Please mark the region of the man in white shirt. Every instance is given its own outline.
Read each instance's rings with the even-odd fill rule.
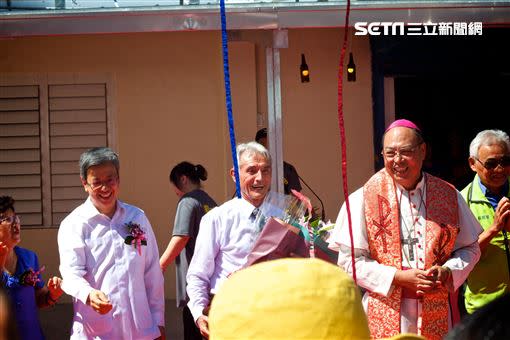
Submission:
[[[165,339],[164,318],[164,286],[163,277],[159,264],[159,254],[156,240],[150,224],[143,211],[138,208],[122,202],[117,198],[119,189],[119,162],[117,154],[110,149],[102,147],[90,149],[80,156],[80,176],[84,189],[89,195],[86,201],[72,212],[62,221],[58,234],[58,241],[60,257],[60,271],[64,280],[62,288],[65,292],[73,297],[74,311],[71,339],[81,339],[142,340]]]
[[[209,305],[211,297],[230,274],[239,269],[245,264],[248,256],[260,231],[255,224],[255,216],[259,208],[263,203],[270,189],[271,179],[271,158],[268,151],[261,145],[255,142],[237,145],[237,157],[239,164],[239,171],[241,194],[242,198],[234,198],[213,209],[202,218],[195,247],[195,251],[187,273],[187,292],[190,299],[188,305],[197,325],[203,336],[209,338],[208,317],[203,314],[203,309]],[[234,168],[229,171],[234,180]]]
[[[368,317],[371,336],[375,338],[386,338],[401,333],[418,333],[429,339],[442,339],[452,326],[452,317],[448,303],[449,295],[461,285],[480,257],[480,251],[477,241],[481,228],[457,190],[449,184],[422,171],[422,166],[426,153],[426,147],[420,131],[414,123],[406,120],[396,120],[385,132],[382,153],[386,167],[377,173],[361,188],[349,196],[353,239],[351,245],[346,206],[342,206],[329,246],[340,251],[338,263],[344,270],[354,276],[351,248],[354,247],[355,273],[358,285],[365,289],[363,304]]]

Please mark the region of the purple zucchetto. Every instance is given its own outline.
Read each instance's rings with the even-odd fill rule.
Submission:
[[[409,120],[405,119],[398,119],[391,123],[385,131],[385,133],[393,128],[398,127],[405,127],[410,128],[416,130],[420,133],[421,133],[421,131],[416,124]]]

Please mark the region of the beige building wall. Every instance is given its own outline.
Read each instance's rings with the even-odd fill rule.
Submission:
[[[170,239],[177,199],[168,181],[169,169],[180,161],[186,160],[204,165],[209,173],[209,180],[204,183],[205,190],[220,203],[233,196],[234,187],[227,173],[232,164],[231,160],[225,104],[220,32],[170,32],[166,33],[145,33],[18,38],[0,41],[0,74],[109,74],[113,84],[114,141],[121,158],[121,199],[145,210],[154,228],[161,254]],[[289,48],[281,50],[284,158],[295,165],[301,175],[323,199],[329,219],[335,219],[341,203],[340,145],[337,118],[337,68],[342,33],[340,29],[289,30]],[[358,82],[345,84],[345,106],[350,188],[355,189],[373,173],[370,55],[368,39],[355,38],[352,42],[358,73]],[[230,43],[230,67],[237,142],[252,140],[257,129],[257,111],[267,115],[264,49],[248,42]],[[58,254],[55,229],[23,229],[21,246],[34,250],[46,268],[45,276],[58,273]],[[305,85],[299,82],[300,53],[305,53],[311,73],[311,82]],[[175,298],[175,271],[171,266],[165,274],[167,298]]]
[[[341,153],[337,103],[338,81],[338,69],[343,33],[343,29],[326,28],[322,29],[290,29],[288,37],[289,47],[281,50],[281,69],[283,144],[284,159],[295,166],[299,174],[313,190],[317,193],[324,203],[327,218],[335,221],[343,199],[341,176]],[[368,37],[355,37],[351,35],[348,44],[352,49],[357,71],[357,81],[343,83],[343,103],[347,148],[347,169],[349,193],[358,188],[373,174],[374,153],[373,148],[372,89],[370,47]],[[310,83],[301,83],[299,70],[303,52],[310,71]],[[259,111],[267,115],[267,96],[265,91],[259,91]],[[256,49],[261,71],[265,70],[264,49]],[[313,205],[320,209],[320,203],[303,184],[304,193],[312,199]],[[265,73],[258,74],[259,85],[265,83]],[[349,48],[346,53],[345,66],[348,62]]]

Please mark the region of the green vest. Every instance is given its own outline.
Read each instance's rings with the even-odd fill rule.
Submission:
[[[468,277],[465,295],[465,305],[468,313],[472,313],[479,309],[483,306],[510,291],[509,286],[510,279],[504,243],[504,239],[502,231],[491,240],[486,249],[482,254],[480,259]],[[463,189],[461,193],[466,202],[484,230],[487,230],[493,222],[494,218],[494,209],[485,196],[480,188],[478,175],[476,175],[474,180],[467,187]],[[510,196],[510,191],[506,196]]]

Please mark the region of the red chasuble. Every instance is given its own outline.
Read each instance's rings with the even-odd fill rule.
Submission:
[[[392,178],[383,168],[371,178],[365,185],[363,189],[366,223],[371,257],[382,264],[402,269],[401,233],[399,213],[399,205],[396,192],[396,186]],[[443,265],[450,256],[454,246],[456,237],[459,231],[457,193],[452,185],[438,178],[424,173],[426,184],[425,270],[434,265]],[[400,334],[402,287],[395,286],[388,298],[375,293],[369,293],[368,310],[368,319],[372,338],[385,338]],[[448,333],[448,293],[446,288],[441,287],[437,292],[425,294],[422,300],[422,309],[420,334],[430,339],[441,339]]]

